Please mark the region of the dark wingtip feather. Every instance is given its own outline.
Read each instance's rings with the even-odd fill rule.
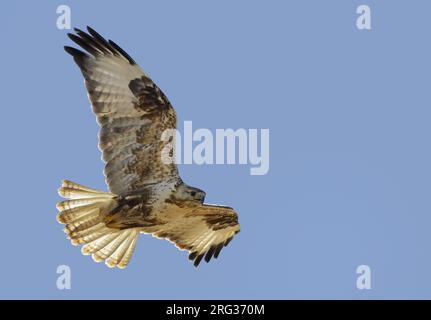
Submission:
[[[135,65],[136,63],[133,59],[132,57],[113,41],[112,40],[108,40],[109,44],[113,47],[123,56],[128,60],[131,65]]]
[[[94,48],[98,50],[103,53],[109,53],[110,51],[110,49],[105,47],[104,43],[99,42],[101,41],[98,41],[93,37],[84,31],[80,30],[82,29],[74,28],[75,31],[83,40]]]
[[[225,247],[230,243],[233,238],[234,237],[229,237],[231,238],[228,238],[224,244]]]
[[[119,54],[121,55],[128,60],[131,65],[135,65],[136,63],[130,55],[126,52],[112,40],[108,40],[108,41],[92,28],[90,26],[86,26],[88,31],[95,39],[104,44],[105,47],[115,54]]]
[[[93,38],[93,40],[100,44],[100,45],[113,54],[116,54],[115,48],[112,47],[106,39],[93,29],[89,26],[87,26],[87,29],[89,33]]]
[[[204,255],[205,254],[202,254],[198,256],[197,257],[194,262],[194,266],[197,267],[198,267],[198,266],[200,263]]]
[[[191,260],[194,260],[196,257],[197,256],[197,252],[196,251],[191,253],[190,254],[188,258]]]
[[[212,246],[208,251],[206,255],[205,256],[205,261],[208,263],[211,259],[213,256],[214,252],[216,248],[216,246]]]
[[[87,54],[82,51],[79,50],[75,48],[68,46],[64,46],[64,50],[75,58],[84,58],[88,56]]]
[[[217,245],[214,255],[214,258],[217,259],[223,247],[223,243],[221,243]]]
[[[86,27],[88,32],[95,37],[100,38],[104,40],[106,43],[106,40],[97,32],[92,28],[92,27],[88,26]]]
[[[114,51],[112,47],[106,39],[92,28],[88,26],[87,25],[87,29],[90,34],[95,40],[99,41],[104,44],[104,46],[108,49],[113,53],[114,53]]]
[[[82,37],[80,37],[74,34],[69,33],[67,34],[70,39],[88,52],[94,56],[96,56],[98,53],[97,49],[94,46],[91,42],[86,39]]]
[[[81,47],[86,51],[92,55],[96,56],[100,54],[111,54],[124,57],[131,65],[136,65],[136,63],[130,55],[126,52],[112,40],[107,40],[92,28],[89,26],[87,26],[88,33],[78,28],[73,29],[77,35],[70,33],[67,34],[70,39]],[[69,50],[68,52],[73,55]]]

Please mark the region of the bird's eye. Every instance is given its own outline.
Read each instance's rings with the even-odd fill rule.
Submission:
[[[190,194],[192,195],[190,196],[195,196],[196,194],[195,190],[194,192],[193,190]]]

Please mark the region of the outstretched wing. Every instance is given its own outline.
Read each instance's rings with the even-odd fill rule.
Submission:
[[[233,238],[240,230],[240,226],[238,222],[238,216],[232,208],[223,206],[211,205],[204,204],[204,205],[189,207],[177,207],[172,213],[167,220],[155,227],[154,230],[149,230],[152,235],[159,238],[167,239],[173,243],[180,249],[189,251],[189,259],[193,261],[196,268],[204,257],[208,263],[212,257],[217,258],[223,247],[227,246]]]
[[[162,150],[169,141],[165,142],[161,140],[162,133],[167,129],[174,129],[176,125],[176,114],[169,101],[163,93],[126,52],[111,40],[106,40],[91,28],[87,27],[88,33],[75,28],[76,34],[68,34],[71,39],[87,52],[84,52],[71,47],[65,46],[65,50],[72,55],[75,61],[80,68],[85,79],[85,83],[93,110],[101,127],[99,138],[99,147],[102,152],[102,157],[106,164],[104,172],[108,186],[111,192],[120,195],[130,194],[140,190],[146,183],[156,183],[167,180],[179,178],[176,163],[166,164],[162,161]]]

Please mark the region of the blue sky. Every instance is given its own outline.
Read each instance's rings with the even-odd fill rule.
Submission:
[[[0,167],[2,203],[0,298],[88,298],[175,299],[202,298],[320,299],[431,298],[431,201],[430,99],[431,49],[429,38],[431,4],[426,1],[197,1],[85,1],[8,1],[0,10],[2,112],[1,141],[3,148]],[[56,191],[62,179],[67,178],[90,187],[106,190],[97,142],[98,127],[90,108],[79,71],[62,47],[72,42],[66,37],[67,30],[56,29],[56,7],[61,4],[70,5],[72,12],[72,25],[81,28],[89,25],[124,48],[165,92],[177,111],[179,123],[190,120],[195,128],[268,128],[270,132],[270,170],[266,176],[250,176],[248,165],[181,165],[180,171],[185,181],[206,191],[208,202],[228,204],[239,212],[241,232],[221,254],[220,258],[196,269],[187,259],[187,253],[179,251],[167,242],[144,236],[140,238],[133,258],[126,270],[112,270],[81,255],[80,250],[70,245],[57,222],[55,205],[60,199]],[[356,28],[356,7],[367,3],[372,9],[372,31],[361,31]],[[72,290],[57,290],[58,265],[69,265],[72,273]],[[372,289],[358,291],[356,267],[363,264],[370,266]]]

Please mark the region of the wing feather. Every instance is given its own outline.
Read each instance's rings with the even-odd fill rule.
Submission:
[[[171,217],[148,232],[156,237],[166,239],[175,244],[179,249],[189,251],[189,259],[193,261],[196,268],[203,259],[208,263],[212,257],[218,258],[220,252],[233,238],[240,230],[237,215],[233,209],[228,207],[204,204],[199,206],[175,208],[176,216]]]
[[[99,135],[99,147],[102,152],[102,158],[106,163],[104,171],[106,181],[111,192],[120,195],[126,195],[141,190],[146,183],[155,183],[173,179],[178,181],[179,177],[176,164],[163,164],[161,151],[167,142],[161,140],[162,133],[167,129],[176,129],[176,114],[167,97],[127,53],[111,40],[106,40],[92,28],[88,27],[88,33],[79,29],[75,29],[76,34],[69,34],[70,39],[82,48],[86,52],[66,46],[65,50],[72,55],[75,61],[80,68],[85,80],[85,84],[92,107],[101,128]]]

